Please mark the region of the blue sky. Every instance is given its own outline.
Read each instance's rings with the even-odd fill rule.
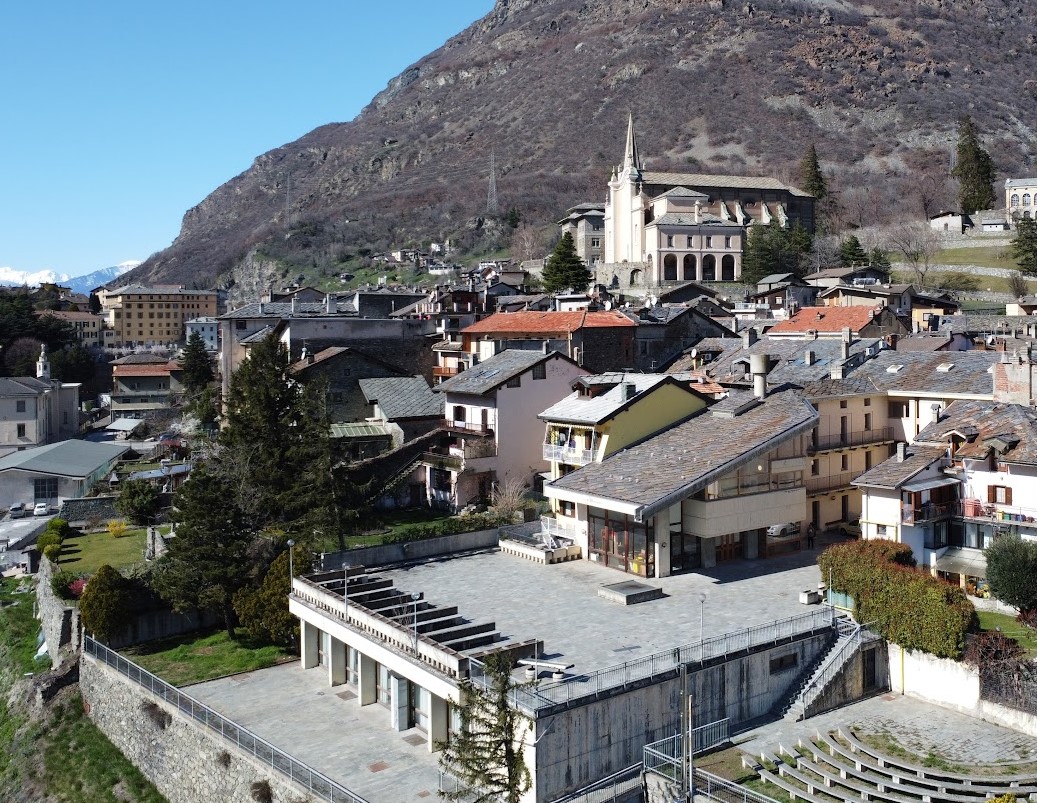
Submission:
[[[257,155],[298,138],[323,123],[350,121],[391,78],[492,9],[494,0],[395,0],[389,3],[354,0],[303,0],[297,3],[231,0],[160,2],[11,0],[0,8],[0,268],[23,272],[53,271],[73,276],[130,260],[141,260],[168,245],[178,233],[182,214],[225,181],[248,168]]]

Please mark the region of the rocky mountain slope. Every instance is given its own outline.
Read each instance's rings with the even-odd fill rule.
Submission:
[[[478,246],[487,200],[490,153],[494,153],[500,209],[517,208],[530,223],[548,224],[576,201],[603,199],[610,167],[621,159],[627,114],[633,112],[641,153],[652,169],[771,175],[794,181],[796,165],[809,143],[815,142],[848,224],[922,214],[924,209],[953,203],[953,189],[946,177],[958,118],[971,113],[1002,176],[1036,171],[1037,135],[1037,6],[1013,0],[670,0],[499,0],[492,12],[399,75],[352,122],[327,125],[264,155],[185,214],[181,233],[171,247],[146,260],[129,278],[207,284],[217,281],[257,285],[267,275],[300,269],[330,275],[363,250],[451,236],[468,246]]]

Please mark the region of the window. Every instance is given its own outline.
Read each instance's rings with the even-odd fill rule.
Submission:
[[[992,485],[988,487],[988,502],[997,504],[1008,505],[1012,505],[1012,488],[1004,486],[996,486]]]
[[[877,524],[876,529],[877,535],[881,537],[887,535],[887,525],[883,524]]]
[[[870,470],[872,467],[872,452],[869,450],[864,453],[865,470]]]
[[[516,375],[508,380],[506,383],[506,387],[511,388],[517,388],[521,386],[521,375]]]
[[[811,476],[817,476],[820,474],[820,470],[819,461],[813,460],[811,463]]]
[[[871,406],[871,398],[867,396],[864,400],[863,404],[866,408],[867,407]]]
[[[705,247],[707,248],[711,248],[712,246],[712,236],[707,235],[705,238]]]
[[[725,236],[724,241],[724,245],[725,249],[730,249],[731,247],[732,240],[731,236]]]
[[[1020,196],[1017,194],[1013,194],[1011,197],[1011,201],[1010,203],[1011,207],[1018,207],[1020,204]]]
[[[840,470],[845,472],[849,470],[849,455],[845,454],[842,454],[840,460]]]
[[[907,404],[904,402],[888,402],[888,416],[891,418],[902,418],[907,416]]]
[[[673,235],[667,235],[666,238],[666,243],[667,247],[673,247]]]
[[[138,312],[138,319],[143,319],[144,315],[143,312]]]
[[[546,379],[546,362],[542,362],[533,366],[532,375],[533,380],[542,380]]]
[[[456,422],[461,422],[463,423],[466,419],[466,414],[465,407],[461,405],[456,405],[453,409],[453,420]]]
[[[37,500],[52,500],[57,498],[58,494],[58,481],[55,476],[50,478],[40,478],[34,479],[34,498]]]
[[[795,668],[798,664],[798,657],[796,653],[791,653],[770,659],[770,674],[777,674]]]
[[[865,413],[864,418],[864,429],[869,431],[872,430],[872,413]]]
[[[26,412],[26,402],[23,400],[16,400],[16,412],[22,413]]]
[[[575,516],[575,503],[571,501],[561,500],[559,503],[559,513],[564,516],[571,517]]]
[[[692,236],[688,235],[686,239],[687,240],[686,245],[687,248],[692,248],[693,244],[693,240]]]
[[[840,409],[846,409],[848,405],[848,404],[847,400],[843,399],[844,400],[840,400],[839,405]]]
[[[591,247],[596,247],[594,248],[600,247],[600,238],[591,238]]]
[[[22,438],[26,437],[26,424],[17,424],[17,437]]]
[[[239,320],[235,322],[237,331],[238,330],[242,330],[246,329],[246,322],[243,320]]]
[[[1022,206],[1031,206],[1031,195],[1028,193],[1024,193],[1022,196]]]

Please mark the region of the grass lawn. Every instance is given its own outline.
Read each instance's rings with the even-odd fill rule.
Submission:
[[[1037,656],[1037,630],[1031,629],[1016,621],[1013,616],[989,611],[977,611],[981,629],[985,631],[992,631],[999,628],[1004,635],[1019,642],[1030,658]]]
[[[81,573],[89,574],[94,572],[102,565],[107,563],[115,568],[124,568],[142,562],[146,543],[146,528],[129,529],[123,537],[115,538],[106,531],[94,533],[73,535],[63,541],[58,563],[61,569]]]
[[[173,685],[180,686],[237,673],[261,669],[293,659],[295,655],[279,647],[255,642],[240,630],[234,640],[229,639],[224,630],[206,635],[190,634],[181,637],[148,643],[123,651],[128,658]]]
[[[395,532],[402,526],[415,523],[431,522],[449,518],[452,514],[440,511],[435,511],[425,508],[390,511],[372,515],[365,523],[367,528],[363,533],[346,537],[347,548],[381,545],[385,536]],[[327,552],[340,550],[338,540],[334,537],[326,537],[320,544],[320,549]]]
[[[933,263],[940,265],[976,265],[986,267],[1018,270],[1018,264],[1010,255],[1006,246],[986,246],[984,247],[969,247],[942,249],[933,257]]]

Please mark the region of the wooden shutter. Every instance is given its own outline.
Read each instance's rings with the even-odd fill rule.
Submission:
[[[1012,505],[1012,487],[1005,487],[1005,505]]]
[[[996,486],[990,485],[988,488],[988,503],[996,503]]]

